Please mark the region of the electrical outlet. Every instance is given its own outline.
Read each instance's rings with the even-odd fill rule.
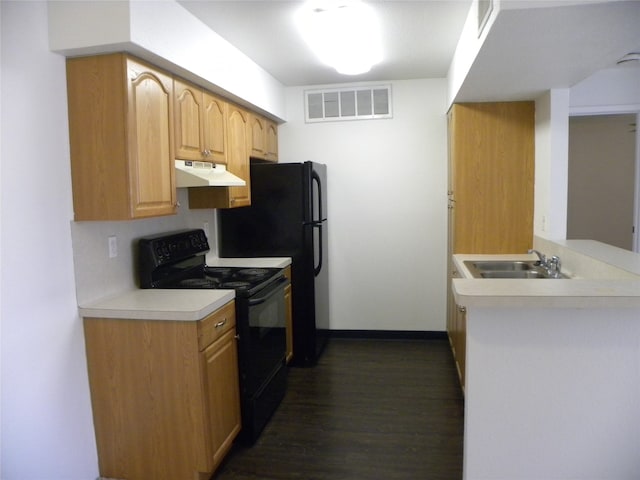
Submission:
[[[108,252],[109,258],[114,258],[118,256],[117,237],[115,236],[109,236],[108,239]]]
[[[209,228],[209,224],[208,222],[204,222],[203,225],[203,230],[207,239],[208,239],[210,235]]]

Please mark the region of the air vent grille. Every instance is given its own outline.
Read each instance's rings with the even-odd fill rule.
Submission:
[[[378,86],[354,87],[336,89],[314,90],[305,91],[305,116],[306,122],[315,122],[392,118],[391,97],[391,85],[380,85]]]

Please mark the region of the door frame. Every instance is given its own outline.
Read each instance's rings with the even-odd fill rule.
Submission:
[[[630,104],[632,105],[602,106],[596,106],[572,108],[569,109],[569,117],[607,115],[636,114],[635,156],[634,209],[633,217],[634,221],[632,239],[632,248],[635,253],[640,253],[640,157],[640,132],[638,129],[638,122],[640,119],[640,104]]]

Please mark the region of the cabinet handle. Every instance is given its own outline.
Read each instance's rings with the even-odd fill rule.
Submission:
[[[458,311],[461,313],[466,313],[466,307],[462,306],[458,306]]]
[[[216,329],[221,327],[225,325],[227,322],[227,318],[224,318],[223,320],[216,323],[215,326]]]
[[[204,150],[202,153],[203,156],[205,157],[209,157],[211,153],[209,150]]]

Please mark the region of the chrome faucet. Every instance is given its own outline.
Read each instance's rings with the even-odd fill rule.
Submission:
[[[529,249],[528,252],[530,254],[535,253],[538,257],[540,266],[545,269],[548,276],[552,278],[557,278],[561,276],[561,261],[559,257],[555,255],[548,259],[546,256],[537,250],[533,249]]]
[[[537,250],[533,249],[529,249],[528,252],[530,254],[534,253],[538,256],[540,265],[546,268],[547,266],[547,261],[546,256]]]
[[[549,275],[555,278],[559,277],[561,274],[561,261],[559,257],[554,255],[548,260],[547,265],[547,271]]]

